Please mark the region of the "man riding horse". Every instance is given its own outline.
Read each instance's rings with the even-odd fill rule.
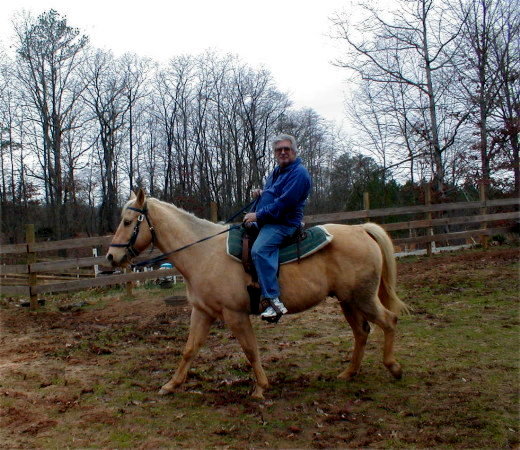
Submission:
[[[260,230],[251,252],[253,261],[257,272],[263,299],[268,301],[270,305],[260,316],[265,320],[274,321],[282,315],[287,313],[287,309],[280,299],[280,290],[278,280],[279,248],[286,238],[294,235],[301,226],[305,203],[311,188],[311,179],[307,170],[302,164],[301,159],[297,157],[297,146],[294,136],[283,134],[276,137],[273,142],[274,155],[278,165],[267,179],[263,190],[256,190],[252,195],[260,197],[254,212],[247,213],[244,218],[245,225],[250,227],[257,226]]]
[[[248,287],[252,277],[245,272],[242,264],[229,256],[225,250],[227,237],[232,228],[201,219],[171,204],[149,197],[140,189],[123,207],[121,221],[106,256],[113,266],[126,265],[152,243],[160,250],[185,278],[187,297],[192,307],[189,334],[178,368],[170,380],[161,387],[160,394],[170,394],[177,390],[186,380],[191,363],[208,336],[212,324],[218,319],[223,320],[237,338],[254,372],[256,380],[252,397],[262,399],[269,382],[262,365],[257,342],[250,318],[251,306]],[[333,238],[328,245],[297,263],[290,263],[282,265],[279,275],[281,294],[288,313],[298,313],[311,308],[328,298],[336,298],[353,332],[355,343],[349,365],[337,376],[341,379],[350,380],[359,373],[370,329],[368,321],[378,325],[384,332],[383,363],[394,378],[401,378],[402,370],[394,355],[394,344],[398,314],[408,308],[396,293],[396,266],[392,241],[383,228],[375,223],[356,225],[326,224],[321,227]],[[265,235],[275,234],[272,225],[289,227],[293,232],[303,216],[303,204],[310,188],[310,181],[300,162],[296,163],[296,146],[290,138],[277,138],[273,146],[279,165],[266,184],[263,198],[255,212],[247,216],[248,223],[257,221]],[[264,282],[265,295],[278,294],[277,265],[272,269],[270,283]],[[256,249],[264,247],[261,239]],[[267,240],[267,248],[274,246]]]

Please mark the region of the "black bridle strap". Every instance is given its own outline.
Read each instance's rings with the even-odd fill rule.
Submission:
[[[110,244],[111,247],[127,248],[128,253],[131,258],[138,256],[140,252],[134,246],[135,242],[136,242],[140,227],[142,221],[146,218],[152,237],[152,247],[150,251],[153,251],[155,244],[156,239],[155,230],[148,216],[148,211],[145,204],[145,207],[142,209],[131,207],[126,208],[140,213],[140,216],[138,216],[137,221],[132,234],[128,243],[124,244]]]
[[[222,231],[212,235],[208,236],[186,245],[166,253],[161,254],[155,258],[137,263],[131,265],[132,268],[136,267],[140,267],[148,265],[152,265],[165,260],[171,255],[186,249],[197,244],[205,241],[215,237],[222,234],[227,233],[234,229],[242,227],[241,223],[240,225],[233,225],[226,229]]]
[[[155,245],[156,239],[156,237],[155,230],[148,215],[148,210],[144,209],[142,213],[145,217],[151,233],[152,237],[152,248],[149,252],[153,251]],[[137,208],[129,207],[129,209],[136,210],[134,211],[139,211]]]

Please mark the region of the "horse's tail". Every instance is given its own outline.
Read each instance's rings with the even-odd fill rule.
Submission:
[[[409,313],[409,308],[397,295],[395,291],[396,285],[396,264],[394,254],[394,248],[390,237],[382,227],[374,223],[369,222],[362,225],[365,231],[376,241],[380,248],[383,258],[383,264],[379,294],[380,301],[389,310],[398,314],[402,312]]]

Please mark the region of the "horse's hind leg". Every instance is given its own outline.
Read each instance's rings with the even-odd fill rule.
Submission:
[[[162,396],[172,392],[183,383],[186,379],[189,368],[193,359],[206,339],[208,335],[210,327],[215,319],[206,313],[193,307],[191,315],[189,336],[183,353],[182,359],[176,372],[169,382],[162,386],[159,392]]]
[[[263,392],[268,386],[268,380],[261,364],[256,338],[254,334],[248,314],[246,313],[228,310],[224,310],[223,316],[225,321],[232,331],[238,340],[246,356],[253,368],[256,379],[256,385],[251,397],[260,399],[264,399]]]
[[[400,364],[396,361],[394,353],[394,346],[395,334],[397,323],[397,315],[387,309],[382,304],[380,310],[374,321],[377,325],[381,327],[384,333],[384,342],[383,361],[385,366],[396,379],[402,379],[402,370]]]
[[[355,341],[354,348],[349,366],[342,372],[338,376],[338,378],[348,380],[352,378],[359,373],[360,368],[364,353],[368,336],[370,331],[370,326],[363,316],[360,310],[355,307],[344,302],[340,303],[344,315],[351,327],[353,332]]]
[[[359,304],[359,307],[363,309],[363,313],[367,319],[376,324],[383,330],[384,334],[383,361],[385,366],[396,379],[400,379],[402,376],[402,370],[400,365],[396,360],[394,354],[394,344],[397,321],[397,315],[391,311],[384,307],[384,306],[376,295],[372,301],[365,304]]]

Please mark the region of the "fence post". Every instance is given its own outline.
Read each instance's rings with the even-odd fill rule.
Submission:
[[[425,194],[425,204],[427,207],[431,206],[431,184],[427,182],[424,186]],[[432,256],[433,252],[433,241],[429,241],[428,243],[427,241],[427,256]],[[431,211],[427,211],[426,214],[426,220],[431,221],[432,219],[432,215]],[[427,230],[427,236],[433,236],[433,227],[428,227]]]
[[[126,292],[126,296],[129,297],[133,297],[133,292],[132,290],[133,286],[133,282],[131,281],[129,281],[125,283]],[[128,271],[125,267],[124,272],[124,273],[128,273]]]
[[[35,252],[29,250],[29,244],[35,244],[35,231],[34,224],[27,224],[26,227],[27,258],[28,272],[28,281],[30,297],[30,310],[36,310],[38,306],[37,295],[33,292],[33,288],[37,283],[37,274],[33,271],[31,267],[36,261],[36,256]]]
[[[480,215],[487,215],[488,209],[486,205],[487,203],[486,184],[486,180],[481,180],[479,184],[479,188],[480,200],[484,205],[480,209]],[[481,244],[484,249],[488,249],[489,236],[483,233],[480,238]],[[487,230],[487,222],[481,222],[481,230]]]
[[[364,192],[363,195],[363,208],[367,214],[365,218],[365,222],[369,222],[370,220],[369,215],[368,217],[368,212],[370,209],[370,199],[369,192]]]
[[[99,265],[95,264],[97,265],[92,266],[94,267],[94,276],[97,277],[99,272]],[[95,247],[92,248],[92,253],[94,257],[98,257],[98,249]]]
[[[213,201],[210,204],[210,220],[215,223],[218,221],[218,210],[217,203]]]

